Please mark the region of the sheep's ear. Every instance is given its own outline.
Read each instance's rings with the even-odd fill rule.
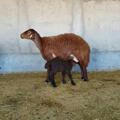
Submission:
[[[32,33],[30,36],[30,39],[34,38],[33,37]]]
[[[28,30],[32,32],[37,32],[35,30],[31,28],[31,29]]]

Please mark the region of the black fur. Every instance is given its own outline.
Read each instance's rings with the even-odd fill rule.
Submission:
[[[53,87],[56,87],[56,83],[55,82],[54,77],[57,72],[61,72],[62,74],[62,79],[63,77],[62,82],[65,84],[66,83],[65,78],[66,73],[67,74],[71,81],[71,84],[74,85],[75,85],[75,83],[72,78],[71,71],[73,66],[73,62],[74,61],[70,60],[65,61],[61,59],[58,57],[55,58],[49,61],[45,64],[45,68],[47,69],[48,75],[46,82],[49,82],[50,81]]]

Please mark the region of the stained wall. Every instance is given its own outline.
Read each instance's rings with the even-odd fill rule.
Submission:
[[[45,61],[41,56],[40,51],[36,47],[32,41],[26,40],[20,40],[20,33],[29,28],[33,28],[39,32],[41,36],[57,35],[61,33],[72,32],[77,34],[83,37],[89,44],[91,48],[91,58],[90,63],[88,69],[91,70],[115,70],[120,69],[120,28],[120,0],[10,0],[8,1],[0,1],[0,26],[1,30],[0,31],[0,65],[2,68],[0,72],[17,72],[40,71],[44,71],[44,65]],[[76,67],[73,69],[77,70],[80,68]]]

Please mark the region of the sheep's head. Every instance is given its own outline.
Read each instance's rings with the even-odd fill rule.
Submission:
[[[20,37],[23,39],[27,39],[34,40],[35,38],[36,31],[33,29],[28,29],[28,30],[22,33],[21,33]]]

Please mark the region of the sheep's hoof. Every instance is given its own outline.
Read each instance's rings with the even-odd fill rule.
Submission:
[[[56,83],[52,83],[52,85],[55,89],[57,87]]]
[[[54,88],[58,87],[56,86],[58,85],[53,85]]]
[[[44,81],[48,83],[50,81],[47,79]]]
[[[65,84],[68,83],[64,80],[62,81],[64,85]]]
[[[84,79],[83,75],[81,78],[82,79]]]
[[[73,82],[71,84],[74,86],[77,84]]]
[[[85,82],[90,81],[88,79],[84,79]]]

